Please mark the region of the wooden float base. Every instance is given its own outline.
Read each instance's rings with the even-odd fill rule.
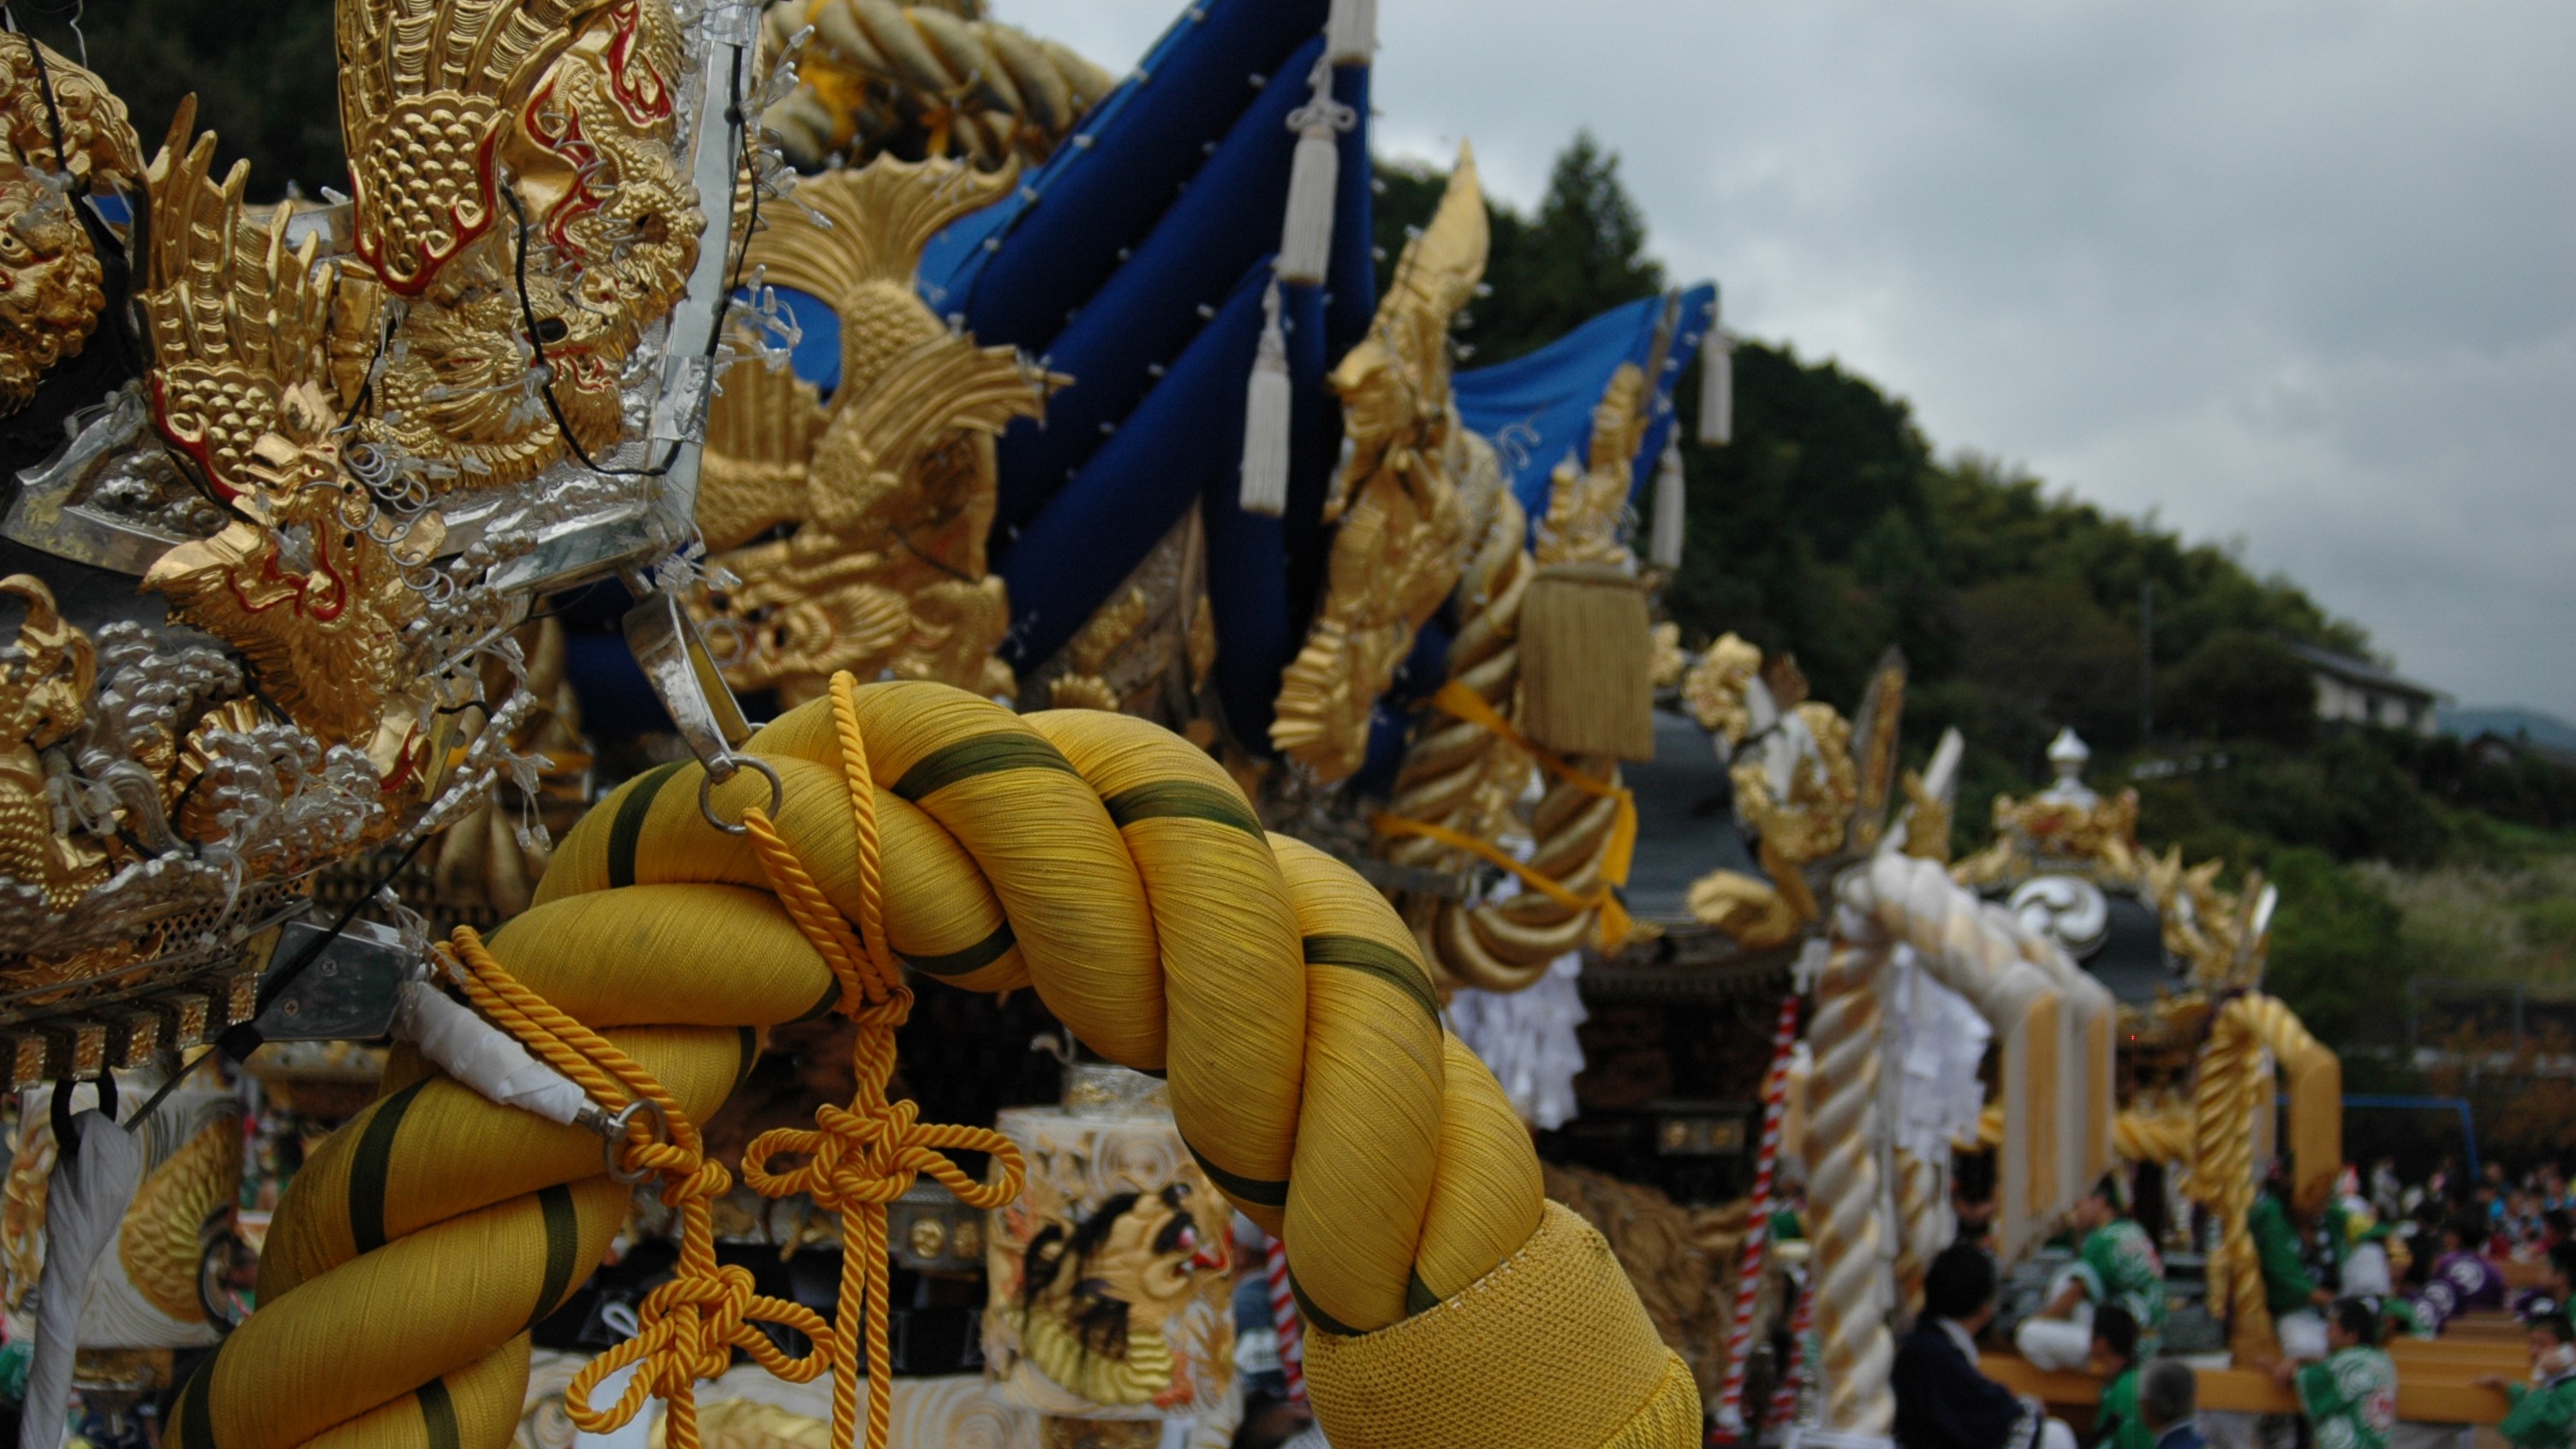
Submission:
[[[2519,1381],[2528,1369],[2522,1326],[2501,1315],[2492,1315],[2514,1331],[2508,1337],[2496,1324],[2454,1320],[2453,1336],[2432,1340],[2403,1339],[2388,1346],[2399,1380],[2399,1416],[2406,1422],[2489,1426],[2503,1420],[2509,1408],[2504,1394],[2471,1381],[2487,1374]],[[2001,1385],[2057,1408],[2076,1411],[2088,1423],[2104,1382],[2088,1372],[2042,1371],[2017,1355],[1991,1352],[1980,1355],[1980,1369]],[[2244,1368],[2196,1369],[2199,1409],[2258,1414],[2290,1414],[2299,1411],[2294,1394],[2262,1370]]]

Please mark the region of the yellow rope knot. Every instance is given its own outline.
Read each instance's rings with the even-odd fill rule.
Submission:
[[[608,1109],[648,1102],[662,1133],[640,1115],[629,1123],[621,1156],[626,1170],[646,1172],[661,1180],[661,1200],[681,1214],[681,1251],[675,1277],[650,1293],[638,1308],[639,1333],[582,1368],[565,1391],[567,1419],[586,1432],[607,1433],[630,1422],[651,1396],[671,1403],[666,1438],[673,1449],[698,1449],[693,1382],[725,1372],[733,1349],[742,1348],[766,1370],[789,1382],[809,1382],[827,1366],[823,1353],[791,1359],[757,1325],[764,1322],[795,1329],[820,1342],[829,1329],[818,1314],[792,1301],[757,1295],[749,1271],[719,1264],[714,1254],[709,1204],[732,1189],[732,1176],[721,1164],[705,1158],[702,1133],[667,1089],[608,1041],[511,976],[470,926],[457,928],[442,963],[478,1009]],[[590,1397],[607,1377],[632,1365],[637,1370],[616,1402],[605,1409],[593,1408]]]
[[[860,893],[856,929],[833,906],[765,811],[755,806],[743,819],[775,894],[842,986],[838,1008],[858,1026],[851,1053],[857,1088],[848,1107],[822,1106],[813,1129],[774,1129],[757,1137],[744,1152],[744,1181],[766,1197],[803,1193],[841,1218],[843,1251],[838,1320],[829,1330],[808,1330],[833,1373],[833,1445],[859,1443],[858,1387],[863,1353],[866,1391],[864,1442],[868,1449],[883,1449],[890,1432],[892,1375],[888,1337],[889,1295],[886,1206],[926,1173],[976,1210],[995,1208],[1017,1198],[1025,1171],[1016,1146],[991,1129],[920,1123],[917,1103],[888,1101],[886,1091],[896,1060],[896,1030],[907,1020],[914,999],[884,933],[882,853],[873,779],[856,714],[855,681],[843,672],[832,680],[831,700],[857,839]],[[946,1154],[960,1150],[988,1153],[1001,1169],[992,1183],[977,1182]],[[801,1167],[775,1172],[771,1163],[780,1156],[804,1157]],[[848,1314],[859,1303],[859,1333],[852,1332]]]

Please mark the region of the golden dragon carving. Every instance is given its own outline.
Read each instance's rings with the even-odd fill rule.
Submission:
[[[1414,643],[1418,629],[1454,591],[1468,541],[1469,511],[1455,480],[1479,461],[1450,394],[1449,326],[1481,281],[1489,245],[1487,214],[1471,151],[1463,148],[1431,223],[1408,241],[1368,336],[1347,354],[1327,379],[1343,403],[1348,454],[1327,497],[1325,520],[1339,523],[1329,558],[1326,595],[1301,650],[1284,675],[1270,732],[1272,744],[1327,785],[1349,777],[1365,760],[1371,712]]]
[[[779,216],[751,243],[749,259],[771,283],[799,288],[828,304],[840,317],[841,378],[828,404],[813,386],[785,372],[744,367],[731,376],[712,416],[698,518],[718,568],[738,581],[707,590],[694,604],[727,680],[740,690],[776,689],[785,705],[817,696],[834,673],[940,681],[995,696],[1014,692],[1011,669],[993,656],[1010,618],[1002,581],[986,571],[985,540],[996,504],[995,436],[1014,418],[1039,416],[1054,379],[1007,348],[984,348],[944,325],[911,289],[921,247],[939,228],[1009,192],[1013,173],[980,173],[953,162],[910,163],[886,158],[804,182],[796,194],[830,225],[797,214]]]
[[[139,146],[123,105],[97,76],[19,30],[0,39],[0,185],[0,354],[0,416],[16,412],[32,400],[38,381],[60,361],[81,354],[106,309],[103,266],[90,233],[77,216],[65,190],[107,195],[142,176]]]
[[[1769,948],[1794,940],[1819,919],[1820,908],[1805,876],[1809,866],[1842,853],[1868,851],[1879,841],[1888,802],[1896,791],[1895,752],[1905,678],[1902,662],[1892,655],[1877,667],[1858,721],[1847,720],[1827,703],[1800,699],[1781,713],[1769,736],[1753,741],[1765,709],[1755,706],[1756,690],[1771,701],[1761,650],[1731,633],[1714,642],[1682,680],[1681,701],[1728,761],[1737,814],[1758,836],[1757,857],[1768,879],[1723,869],[1693,882],[1687,898],[1694,918],[1723,930],[1747,948]],[[1794,681],[1794,667],[1783,658],[1774,673]]]

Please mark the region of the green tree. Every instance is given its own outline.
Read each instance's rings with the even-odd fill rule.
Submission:
[[[2239,626],[2219,629],[2159,681],[2162,716],[2178,728],[2212,740],[2241,739],[2259,740],[2296,749],[2312,742],[2317,731],[2315,682],[2310,668],[2272,637]]]
[[[1657,294],[1665,287],[1663,267],[1646,253],[1647,228],[1642,211],[1623,186],[1617,158],[1583,131],[1555,160],[1548,189],[1533,216],[1487,196],[1490,236],[1486,281],[1490,294],[1473,305],[1453,329],[1473,366],[1504,361],[1535,350],[1610,307]],[[1380,161],[1375,169],[1378,183],[1373,240],[1379,254],[1379,286],[1384,291],[1408,235],[1429,222],[1449,179],[1445,171],[1415,163]]]
[[[255,200],[276,200],[292,182],[307,194],[348,185],[339,122],[332,0],[267,0],[258,4],[210,4],[200,0],[125,0],[117,5],[88,5],[76,33],[69,23],[77,7],[62,2],[19,6],[12,12],[51,47],[78,60],[86,48],[87,64],[125,101],[147,158],[163,143],[180,100],[192,93],[199,98],[198,126],[219,133],[221,166],[241,157],[252,164],[248,195]]]

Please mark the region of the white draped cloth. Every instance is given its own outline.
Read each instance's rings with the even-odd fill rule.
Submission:
[[[1900,1064],[1897,1110],[1892,1118],[1896,1145],[1924,1163],[1947,1164],[1951,1142],[1975,1139],[1985,1098],[1978,1070],[1993,1034],[1990,1026],[1974,1006],[1919,967],[1910,946],[1898,945],[1894,955],[1895,1007],[1887,1018],[1892,1058]]]
[[[1583,959],[1579,951],[1558,958],[1543,977],[1521,992],[1501,994],[1466,988],[1455,992],[1449,1006],[1450,1023],[1462,1041],[1494,1072],[1518,1116],[1541,1130],[1553,1130],[1577,1115],[1573,1083],[1585,1064],[1575,1028],[1588,1018],[1577,987]]]

